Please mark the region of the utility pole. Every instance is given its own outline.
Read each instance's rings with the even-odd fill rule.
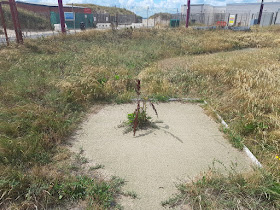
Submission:
[[[58,0],[59,15],[60,17],[61,30],[64,35],[66,33],[65,24],[65,20],[63,8],[62,0]]]
[[[148,14],[149,6],[147,8],[147,27],[148,29],[148,24],[149,18]]]
[[[187,10],[186,21],[186,28],[188,28],[189,24],[190,10],[190,0],[188,0],[187,6]]]
[[[260,8],[258,20],[257,24],[259,25],[260,24],[262,15],[264,3],[262,2],[265,0],[262,0]]]

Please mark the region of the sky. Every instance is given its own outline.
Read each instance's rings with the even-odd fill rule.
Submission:
[[[187,4],[187,0],[63,0],[63,4],[76,3],[88,3],[106,6],[114,6],[128,9],[145,18],[147,17],[147,9],[149,6],[148,13],[149,16],[155,13],[162,12],[176,13],[178,9],[179,13],[182,4]],[[247,2],[254,3],[261,1],[259,0],[191,0],[191,4],[203,4],[201,3],[209,4],[217,6],[222,6],[228,3],[243,3]],[[21,1],[31,2],[38,3],[46,3],[57,4],[57,0],[18,0]],[[276,0],[266,0],[269,1],[278,1]]]

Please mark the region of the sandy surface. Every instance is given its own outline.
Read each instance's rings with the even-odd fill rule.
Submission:
[[[78,151],[81,146],[85,151],[84,155],[94,163],[105,165],[105,170],[110,174],[118,176],[126,180],[125,190],[136,192],[139,198],[134,200],[123,198],[121,202],[125,209],[138,209],[149,210],[162,209],[161,202],[167,199],[176,192],[175,184],[190,180],[209,168],[215,159],[221,162],[226,166],[230,166],[232,162],[238,164],[237,168],[241,171],[248,170],[251,163],[247,156],[243,153],[232,147],[228,140],[224,139],[223,135],[219,130],[219,125],[206,115],[201,107],[194,104],[174,102],[170,103],[163,103],[156,105],[159,115],[158,119],[154,114],[152,108],[148,107],[149,114],[155,120],[161,120],[163,123],[158,123],[159,129],[150,129],[137,132],[134,138],[132,133],[123,134],[124,128],[117,127],[125,120],[128,113],[132,113],[136,106],[132,104],[120,105],[107,105],[103,107],[96,113],[94,113],[82,124],[73,141],[73,151]],[[217,163],[217,166],[222,168],[222,165]]]

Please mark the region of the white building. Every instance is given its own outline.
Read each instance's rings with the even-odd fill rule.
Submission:
[[[216,24],[217,21],[223,21],[227,22],[230,15],[236,15],[236,25],[246,26],[250,25],[251,21],[258,18],[260,7],[260,3],[236,3],[232,4],[228,4],[225,6],[219,7],[221,6],[214,6],[207,4],[195,4],[191,5],[190,13],[190,17],[191,21],[208,25]],[[263,26],[274,24],[280,24],[280,15],[276,16],[280,10],[280,2],[275,1],[275,2],[264,2],[263,15],[261,21],[261,25],[265,25]],[[183,17],[187,12],[187,5],[182,5],[181,10]]]
[[[146,18],[145,20],[143,17],[142,22],[143,27],[152,28],[155,26],[155,19],[150,18],[148,19]]]

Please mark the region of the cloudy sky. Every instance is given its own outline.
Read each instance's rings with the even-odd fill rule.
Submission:
[[[124,8],[126,8],[145,18],[146,18],[147,14],[147,7],[149,7],[149,16],[155,13],[159,12],[163,12],[176,13],[178,8],[179,12],[180,10],[181,5],[186,4],[188,0],[63,0],[63,4],[70,3],[89,3],[106,6],[114,6]],[[191,4],[195,4],[200,3],[210,4],[220,6],[224,5],[227,3],[233,3],[252,2],[256,3],[260,0],[191,0]],[[46,3],[57,4],[57,0],[18,0],[21,1],[31,2],[38,3]]]

